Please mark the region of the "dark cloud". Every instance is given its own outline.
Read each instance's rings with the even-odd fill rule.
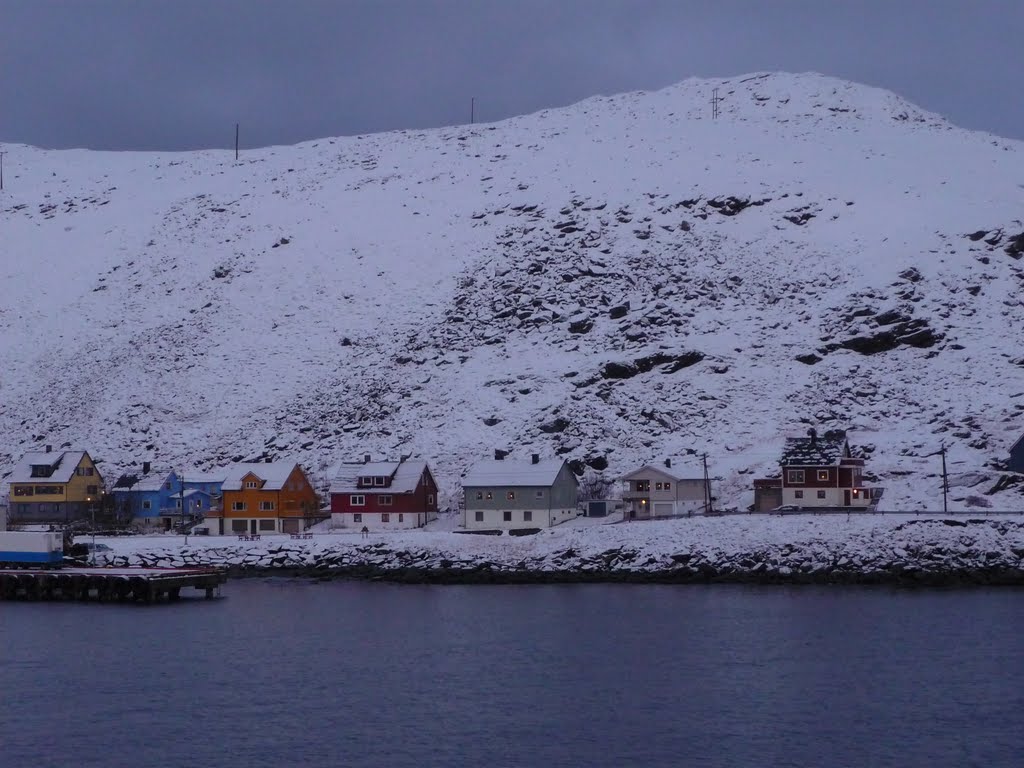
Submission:
[[[235,122],[241,122],[244,146],[287,144],[316,137],[469,122],[470,98],[476,96],[478,120],[494,120],[572,102],[600,93],[655,89],[692,76],[727,76],[762,70],[816,71],[890,89],[965,126],[1024,139],[1024,101],[1018,97],[1024,66],[1015,45],[1024,29],[1024,3],[1007,0],[965,3],[960,0],[863,0],[859,3],[812,0],[623,1],[599,0],[280,0],[89,0],[0,0],[0,140],[54,147],[171,150],[231,146]]]

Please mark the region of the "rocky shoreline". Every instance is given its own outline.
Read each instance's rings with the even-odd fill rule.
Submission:
[[[254,545],[150,548],[122,553],[109,553],[102,559],[110,565],[225,567],[234,577],[273,576],[325,579],[355,579],[410,584],[555,584],[610,583],[683,584],[695,583],[788,584],[846,584],[918,586],[1024,585],[1024,521],[991,518],[971,520],[923,519],[853,531],[825,524],[810,537],[801,531],[790,541],[734,541],[670,541],[636,537],[611,547],[599,531],[584,535],[512,543],[468,541],[464,535],[410,547],[410,539],[365,543],[356,538],[309,543],[283,540]]]

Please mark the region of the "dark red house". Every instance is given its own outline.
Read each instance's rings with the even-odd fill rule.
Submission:
[[[330,486],[330,497],[332,521],[336,526],[359,529],[366,527],[372,530],[421,527],[437,517],[437,486],[426,461],[403,458],[398,461],[370,462],[368,455],[362,463],[341,463]]]

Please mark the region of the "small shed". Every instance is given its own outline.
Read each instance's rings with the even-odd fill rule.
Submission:
[[[1024,435],[1022,435],[1010,449],[1010,456],[1008,464],[1009,471],[1024,473]]]
[[[759,512],[765,512],[770,511],[782,505],[782,482],[781,478],[765,478],[754,480],[754,511]]]
[[[611,503],[607,500],[586,500],[581,502],[584,510],[584,515],[588,517],[605,517],[611,512]]]

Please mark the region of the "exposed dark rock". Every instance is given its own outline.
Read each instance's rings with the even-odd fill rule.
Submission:
[[[608,467],[607,457],[601,456],[587,458],[585,463],[594,470],[603,471]]]
[[[495,417],[487,417],[482,420],[486,426],[495,426],[500,423],[501,423],[502,419]]]
[[[1014,259],[1020,259],[1024,254],[1024,232],[1023,232],[1014,236],[1010,237],[1007,245],[1004,251]]]
[[[575,334],[584,334],[589,332],[593,327],[594,323],[592,319],[587,318],[582,320],[571,322],[569,326],[569,332]]]
[[[539,429],[543,432],[550,434],[563,432],[570,424],[569,420],[559,417],[558,417],[550,421],[540,425]]]
[[[821,361],[823,358],[813,353],[805,353],[807,354],[797,355],[795,359],[799,362],[809,365],[813,365]]]
[[[988,234],[988,231],[984,230],[979,230],[969,234],[966,236],[971,240],[976,242],[976,241],[980,240]]]
[[[609,309],[609,317],[612,319],[618,319],[623,317],[629,312],[630,306],[629,302],[625,302]]]
[[[922,278],[922,276],[916,268],[912,267],[900,273],[899,276],[903,279],[913,283],[919,282]]]

